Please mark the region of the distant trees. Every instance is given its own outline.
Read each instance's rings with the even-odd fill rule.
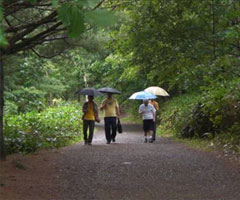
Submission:
[[[61,0],[2,0],[0,14],[1,25],[0,32],[0,73],[0,137],[1,149],[3,146],[2,142],[3,92],[3,62],[8,55],[12,55],[27,50],[41,57],[52,57],[79,43],[78,36],[97,26],[107,26],[115,19],[108,11],[99,8],[106,8],[118,11],[118,17],[122,20],[106,37],[104,31],[102,38],[107,44],[105,50],[101,50],[96,54],[80,56],[78,51],[73,51],[69,54],[64,54],[69,60],[62,59],[54,62],[67,67],[57,69],[58,74],[64,73],[66,77],[61,79],[56,90],[65,91],[64,95],[68,97],[73,91],[64,89],[62,84],[72,76],[79,77],[85,73],[90,76],[90,82],[99,84],[103,83],[114,86],[125,91],[121,97],[126,99],[132,92],[142,89],[150,85],[159,85],[171,92],[172,96],[193,91],[208,91],[209,87],[219,84],[223,84],[229,80],[233,80],[240,75],[239,63],[240,47],[240,5],[238,0],[208,0],[202,1],[180,0],[113,0],[77,0],[73,1]],[[78,65],[79,61],[85,66],[84,70],[76,68],[70,73],[70,67]],[[56,81],[55,76],[51,76],[40,87],[52,88],[47,86],[49,81]],[[72,78],[68,84],[75,87],[77,83]],[[90,40],[82,41],[81,45],[86,45]],[[32,69],[27,67],[26,74]],[[96,48],[95,43],[89,48]],[[43,95],[36,91],[36,95]],[[69,36],[76,39],[70,40]],[[43,73],[40,69],[37,73]],[[0,154],[4,151],[0,150]]]
[[[104,0],[77,0],[73,1],[61,0],[1,0],[0,3],[1,7],[0,12],[0,73],[0,159],[5,160],[3,137],[3,117],[4,95],[3,91],[4,89],[4,61],[7,56],[15,54],[22,51],[30,50],[39,56],[49,58],[59,54],[70,47],[70,43],[69,38],[75,38],[89,29],[96,26],[108,26],[114,19],[111,13],[103,9],[99,9],[104,2]],[[52,45],[56,45],[55,48],[50,48]]]
[[[239,1],[212,0],[200,1],[176,0],[167,1],[163,0],[150,0],[148,1],[134,1],[133,5],[129,4],[123,4],[121,8],[126,17],[126,21],[122,25],[119,30],[115,32],[111,45],[114,53],[109,57],[114,65],[122,66],[122,76],[117,75],[121,78],[129,79],[122,84],[129,84],[133,80],[137,83],[139,88],[143,85],[159,84],[174,93],[179,93],[192,90],[197,90],[202,86],[210,85],[209,81],[218,78],[230,79],[240,74],[238,65],[240,53],[239,48],[240,37],[239,32],[240,6]]]

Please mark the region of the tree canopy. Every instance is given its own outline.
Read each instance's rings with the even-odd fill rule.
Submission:
[[[188,127],[197,127],[196,131],[202,129],[216,132],[220,130],[234,130],[240,125],[237,121],[239,115],[238,108],[239,97],[238,93],[239,75],[240,31],[239,27],[240,19],[240,5],[238,0],[207,0],[203,1],[181,0],[81,0],[14,0],[8,1],[2,0],[0,14],[1,24],[0,35],[1,55],[5,64],[5,113],[10,115],[44,109],[50,105],[54,99],[72,100],[77,89],[85,85],[83,77],[87,77],[89,87],[97,88],[107,86],[115,87],[123,93],[118,99],[132,108],[137,105],[129,102],[128,98],[132,93],[153,85],[158,85],[168,90],[174,103],[178,101],[181,108],[177,115],[178,119],[175,124],[173,115],[167,115],[178,131],[185,130],[194,130]],[[211,127],[207,129],[203,129],[203,122],[209,123]],[[232,120],[228,120],[229,124],[223,123],[230,115]]]

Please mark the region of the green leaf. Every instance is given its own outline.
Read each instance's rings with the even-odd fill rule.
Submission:
[[[117,20],[117,17],[113,14],[115,13],[110,11],[104,10],[97,10],[93,11],[87,11],[86,14],[86,20],[89,24],[98,26],[102,27],[106,27],[111,26],[115,24]]]
[[[68,30],[69,36],[73,38],[78,36],[82,33],[83,33],[85,29],[84,22],[84,17],[83,12],[81,8],[78,4],[64,3],[58,10],[59,19],[61,20]]]
[[[5,37],[4,34],[2,27],[3,15],[2,4],[2,0],[0,0],[0,47],[4,47],[8,45],[8,42]]]
[[[4,47],[8,45],[8,42],[5,37],[1,28],[0,29],[0,47]]]
[[[54,8],[57,8],[58,6],[59,1],[57,0],[52,0],[52,4]]]

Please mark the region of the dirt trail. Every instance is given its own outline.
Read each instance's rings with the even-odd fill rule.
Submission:
[[[1,163],[0,172],[0,200],[7,200],[94,200],[142,200],[140,199],[153,200],[240,200],[240,171],[238,163],[231,163],[215,153],[211,153],[203,152],[191,149],[165,138],[157,138],[156,142],[152,144],[148,143],[143,143],[143,135],[141,126],[135,125],[124,125],[124,133],[117,136],[117,142],[109,145],[106,144],[104,134],[100,124],[99,131],[95,134],[92,147],[81,143],[68,147],[55,150],[45,150],[37,152],[36,154],[24,156],[18,155],[9,156],[7,163]]]

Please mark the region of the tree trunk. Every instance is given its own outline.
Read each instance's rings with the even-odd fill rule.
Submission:
[[[1,50],[0,52],[0,159],[1,161],[5,161],[6,159],[5,151],[4,147],[4,143],[3,128],[3,115],[4,99],[4,74],[3,57]]]
[[[216,60],[216,26],[215,11],[215,2],[216,1],[212,0],[212,7],[211,5],[212,13],[212,28],[213,44],[213,60]]]
[[[84,74],[84,78],[85,88],[87,88],[88,87],[88,83],[86,71]],[[87,102],[88,100],[88,98],[86,94],[85,98]]]

